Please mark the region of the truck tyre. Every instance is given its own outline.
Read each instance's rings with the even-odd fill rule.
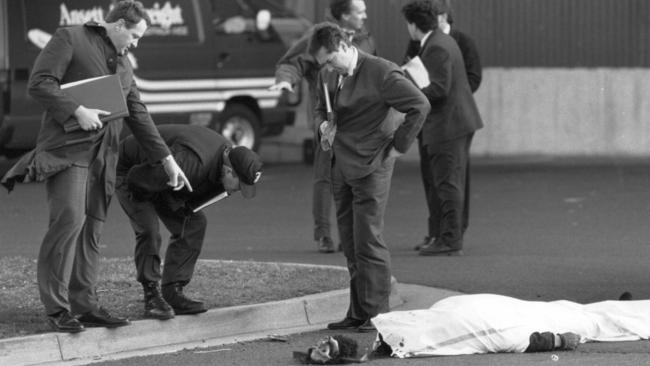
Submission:
[[[260,118],[249,108],[241,104],[234,104],[226,107],[225,111],[220,115],[218,125],[216,130],[230,141],[236,146],[244,146],[256,151],[258,150],[260,142]]]

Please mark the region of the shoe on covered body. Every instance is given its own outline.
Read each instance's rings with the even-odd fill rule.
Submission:
[[[435,240],[435,237],[429,236],[425,236],[423,240],[414,247],[414,251],[418,251],[425,247],[429,246],[433,244]]]
[[[105,309],[101,307],[97,309],[83,314],[82,314],[77,318],[80,323],[87,327],[99,327],[114,328],[129,325],[130,321],[126,318],[117,317],[112,315]]]
[[[183,286],[177,283],[173,283],[162,286],[162,294],[165,301],[172,307],[175,314],[178,315],[186,315],[202,313],[208,310],[204,303],[190,299],[183,294]]]
[[[317,242],[318,251],[322,253],[332,253],[336,252],[336,249],[333,242],[331,238],[327,236],[325,236],[318,239]]]
[[[64,310],[54,315],[49,315],[47,318],[47,322],[52,329],[59,332],[74,333],[83,332],[85,328],[76,318],[71,315],[69,311]]]
[[[327,329],[334,330],[354,330],[358,329],[362,325],[366,323],[366,320],[355,319],[346,317],[342,320],[338,322],[330,323],[327,325]]]
[[[163,299],[158,282],[143,282],[144,296],[144,317],[152,319],[166,320],[174,318],[174,309]]]

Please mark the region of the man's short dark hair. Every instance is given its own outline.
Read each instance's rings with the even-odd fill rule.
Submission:
[[[434,13],[437,15],[443,14],[447,14],[447,23],[452,24],[454,20],[453,17],[453,9],[451,5],[450,0],[434,0],[433,5]]]
[[[438,24],[437,19],[437,14],[431,2],[426,0],[415,0],[403,6],[402,12],[407,22],[415,24],[416,28],[425,33],[437,28]]]
[[[329,8],[330,8],[330,12],[333,18],[340,21],[343,14],[348,14],[351,10],[351,4],[352,0],[331,0]]]
[[[123,0],[115,3],[105,17],[105,21],[108,23],[112,23],[122,19],[125,21],[127,28],[132,28],[139,23],[143,19],[145,19],[147,26],[151,25],[151,20],[146,10],[140,1],[128,0]]]
[[[348,43],[348,37],[345,31],[341,27],[334,23],[328,22],[324,22],[317,24],[313,27],[313,31],[309,41],[308,51],[310,55],[315,56],[322,47],[324,47],[328,53],[338,50],[340,43],[343,42]]]

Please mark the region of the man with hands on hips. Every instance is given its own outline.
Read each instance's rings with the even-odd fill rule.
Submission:
[[[369,319],[388,310],[388,300],[391,289],[390,254],[383,238],[383,221],[396,156],[407,151],[415,139],[430,109],[428,100],[394,63],[361,51],[351,44],[344,30],[335,24],[326,22],[315,26],[309,45],[309,52],[321,66],[315,120],[322,134],[321,142],[323,149],[331,149],[332,189],[334,197],[339,235],[350,275],[350,304],[344,319],[327,325],[329,329],[345,329],[366,332],[375,330]]]

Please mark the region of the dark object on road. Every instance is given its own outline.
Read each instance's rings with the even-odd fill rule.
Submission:
[[[619,298],[620,301],[628,301],[633,299],[632,294],[630,292],[626,291],[622,293]]]
[[[304,364],[337,364],[360,363],[366,362],[368,359],[367,353],[358,358],[358,344],[355,340],[345,336],[339,335],[335,335],[323,339],[318,342],[315,347],[310,347],[306,353],[302,352],[293,352],[293,358]]]

